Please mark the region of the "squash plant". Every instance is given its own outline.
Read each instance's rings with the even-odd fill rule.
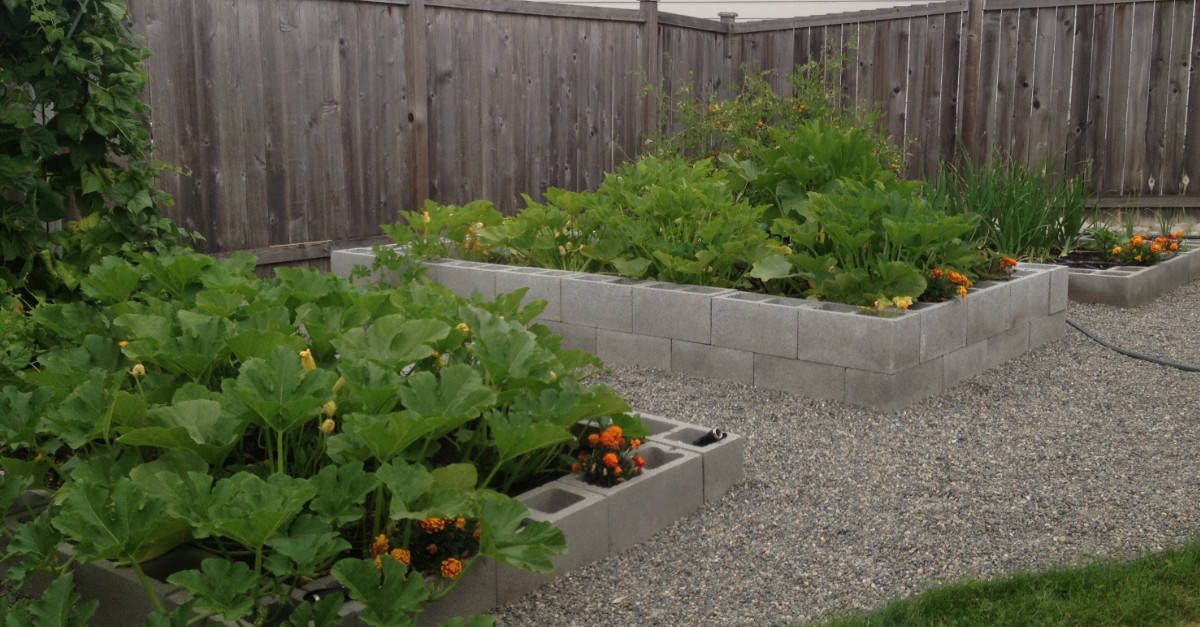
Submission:
[[[53,500],[9,537],[7,580],[19,586],[40,569],[59,576],[50,592],[65,603],[72,562],[60,563],[54,549],[63,539],[74,543],[73,562],[105,559],[128,565],[145,581],[140,564],[186,542],[213,553],[199,569],[176,573],[169,580],[195,595],[194,602],[169,613],[147,583],[146,589],[158,611],[151,624],[181,624],[195,614],[264,623],[332,624],[343,599],[339,593],[318,601],[294,602],[287,589],[331,572],[352,598],[367,604],[361,618],[372,625],[408,624],[423,602],[446,595],[475,560],[484,555],[510,566],[548,571],[548,556],[566,550],[562,533],[551,525],[525,521],[528,511],[508,494],[562,471],[559,460],[575,440],[569,428],[578,421],[610,416],[636,434],[646,431],[612,389],[582,383],[600,364],[592,355],[563,349],[545,327],[525,328],[545,303],[521,307],[521,292],[488,303],[464,301],[438,285],[412,285],[368,292],[310,269],[281,269],[270,282],[254,277],[252,256],[215,259],[193,253],[141,256],[135,264],[111,256],[92,266],[80,285],[89,300],[38,306],[29,317],[53,343],[14,383],[0,388],[1,506],[8,507],[29,487],[53,488]],[[422,549],[419,533],[392,534],[403,542],[387,560],[370,550],[373,538],[420,523],[441,529],[448,520],[464,531],[460,552],[446,557],[440,569],[421,573],[400,558]]]

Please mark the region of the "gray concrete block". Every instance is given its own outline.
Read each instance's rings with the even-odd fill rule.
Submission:
[[[902,371],[890,374],[847,368],[846,373],[846,402],[886,410],[898,409],[942,391],[944,357],[939,357]]]
[[[796,359],[798,329],[798,313],[802,308],[790,305],[771,303],[772,298],[755,294],[740,293],[729,296],[718,296],[712,300],[712,345],[717,346]]]
[[[710,428],[691,425],[678,428],[660,436],[651,436],[650,440],[664,443],[672,447],[698,453],[701,457],[703,471],[704,503],[712,503],[718,500],[735,484],[744,479],[744,458],[745,440],[739,435],[727,432],[724,439],[702,446],[694,443],[710,432]]]
[[[568,572],[601,560],[608,555],[609,537],[607,501],[597,493],[570,487],[559,483],[550,483],[516,496],[530,509],[529,519],[552,523],[564,532],[568,548],[567,554],[550,557],[555,569],[550,573],[537,573],[500,564],[498,568],[497,589],[498,604],[508,603]]]
[[[1012,328],[1014,318],[1008,282],[983,281],[971,289],[964,300],[967,307],[967,320],[966,343],[971,344],[996,335]]]
[[[1030,329],[1030,350],[1034,349],[1063,337],[1067,331],[1066,318],[1066,310],[1051,315],[1038,318],[1029,321]]]
[[[1069,297],[1069,277],[1070,271],[1065,267],[1055,266],[1046,270],[1050,275],[1050,282],[1049,312],[1051,314],[1066,310]]]
[[[561,321],[561,296],[560,277],[548,274],[545,270],[534,268],[508,268],[495,274],[495,287],[497,294],[503,294],[510,293],[522,288],[528,288],[526,294],[522,302],[523,306],[534,300],[546,300],[546,305],[542,313],[536,320],[541,321]]]
[[[629,332],[632,332],[632,286],[643,282],[600,275],[577,274],[573,277],[562,277],[561,282],[561,312],[562,320],[571,324]]]
[[[1008,330],[990,337],[986,339],[987,351],[984,362],[984,370],[991,369],[1028,352],[1030,345],[1030,324],[1026,322],[1017,325]]]
[[[669,370],[671,365],[671,340],[667,338],[649,336],[602,329],[596,329],[596,354],[604,363],[636,366]]]
[[[446,596],[434,602],[425,603],[415,622],[418,627],[434,627],[456,616],[468,617],[484,613],[497,606],[497,590],[498,566],[496,562],[488,558],[482,557],[475,560],[455,588]]]
[[[1051,279],[1052,273],[1040,271],[1026,274],[1013,279],[1009,281],[1009,287],[1014,326],[1033,319],[1045,317],[1049,311],[1050,305]]]
[[[884,317],[865,313],[857,308],[834,304],[825,304],[820,307],[800,310],[798,358],[804,361],[886,373],[901,371],[917,364],[920,360],[921,320],[917,312],[910,312],[894,317]]]
[[[982,340],[946,354],[943,358],[944,364],[943,389],[948,389],[961,381],[983,372],[987,350],[987,340]]]
[[[703,485],[703,468],[700,456],[695,453],[654,443],[646,443],[638,452],[647,461],[645,471],[640,475],[610,488],[593,486],[574,476],[563,477],[555,482],[601,494],[609,503],[610,553],[616,553],[636,546],[673,522],[700,508],[704,502]]]
[[[348,277],[356,265],[362,265],[370,268],[374,261],[375,255],[371,248],[367,247],[332,250],[330,256],[330,273],[342,277]]]
[[[841,401],[845,400],[845,367],[782,358],[765,355],[754,355],[754,377],[753,384],[757,387],[780,390],[809,397]]]
[[[541,321],[545,326],[555,333],[563,337],[562,348],[581,350],[595,354],[597,350],[597,328],[590,326],[585,326],[561,322],[547,321]]]
[[[927,361],[961,348],[966,345],[966,305],[964,299],[954,299],[939,303],[918,303],[909,310],[916,313],[920,321],[920,361]]]
[[[653,336],[677,339],[706,344],[711,343],[712,301],[714,296],[736,293],[732,290],[661,283],[651,283],[634,289],[632,293],[632,304],[633,328],[636,333]]]
[[[494,300],[496,296],[496,276],[501,266],[464,261],[456,261],[440,264],[430,272],[432,279],[446,287],[463,298],[471,298],[475,293],[485,300]]]
[[[671,370],[694,376],[728,380],[752,385],[754,381],[754,353],[746,351],[694,343],[681,340],[671,340]]]
[[[75,588],[84,603],[95,599],[99,604],[90,624],[103,627],[108,626],[117,627],[142,624],[155,608],[133,569],[129,567],[115,567],[108,559],[75,565]],[[157,558],[143,567],[157,596],[169,610],[180,605],[170,598],[184,590],[164,580],[177,571],[199,568],[199,552],[182,552]],[[74,555],[70,544],[62,544],[58,550],[60,562],[68,560]]]
[[[659,415],[637,412],[638,417],[650,432],[650,436],[662,436],[672,431],[693,425],[688,423],[667,418]]]

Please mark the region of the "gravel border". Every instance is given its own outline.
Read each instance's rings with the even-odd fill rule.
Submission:
[[[1200,526],[1200,375],[1119,356],[1069,328],[1065,337],[902,411],[885,412],[649,369],[618,368],[605,380],[640,410],[725,429],[746,435],[746,479],[721,498],[635,548],[568,575],[496,611],[501,623],[510,625],[721,624],[781,624],[822,619],[851,608],[869,609],[939,584],[1106,556],[1127,557],[1188,542]],[[1195,281],[1135,310],[1070,303],[1067,317],[1120,347],[1200,366],[1200,281]]]

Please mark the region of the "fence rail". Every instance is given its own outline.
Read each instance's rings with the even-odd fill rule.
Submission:
[[[1196,0],[1119,1],[961,0],[837,15],[741,23],[729,17],[719,22],[658,12],[654,0],[643,0],[640,11],[505,0],[128,0],[135,30],[154,53],[148,62],[150,118],[157,158],[188,168],[191,175],[167,174],[161,182],[177,201],[167,214],[206,237],[208,251],[270,250],[272,263],[318,258],[327,244],[376,237],[380,226],[428,198],[455,203],[486,197],[507,213],[519,206],[521,192],[537,194],[549,186],[591,189],[617,164],[636,155],[647,130],[659,127],[656,111],[641,95],[646,84],[659,84],[669,92],[687,84],[698,97],[731,93],[747,72],[771,70],[776,89],[789,89],[784,78],[796,65],[843,56],[844,66],[826,77],[848,106],[864,102],[880,106],[888,132],[911,148],[904,164],[909,176],[929,176],[962,145],[977,159],[1001,152],[1072,173],[1090,167],[1095,193],[1111,206],[1119,197],[1139,206],[1200,207],[1200,195],[1189,179],[1200,174],[1200,26]]]

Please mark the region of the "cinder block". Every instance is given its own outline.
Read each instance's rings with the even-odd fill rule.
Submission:
[[[825,304],[820,307],[801,310],[799,316],[800,335],[797,358],[804,361],[885,373],[894,373],[916,365],[920,361],[921,319],[916,311],[893,317],[883,317],[865,313],[857,308],[844,305]]]
[[[964,299],[954,299],[939,303],[919,303],[913,306],[911,311],[916,313],[920,321],[920,362],[928,361],[963,347],[966,343],[966,305]]]
[[[332,250],[330,256],[330,273],[342,277],[348,277],[356,265],[362,265],[370,268],[374,261],[375,255],[372,249],[367,247]]]
[[[1055,266],[1046,270],[1050,275],[1050,280],[1049,313],[1053,314],[1067,309],[1069,291],[1069,287],[1068,289],[1070,272],[1067,267]]]
[[[1045,317],[1049,311],[1051,286],[1051,272],[1032,272],[1009,281],[1009,287],[1014,326],[1032,319]]]
[[[561,281],[561,315],[563,321],[572,324],[628,332],[632,332],[632,296],[633,284],[639,284],[643,282],[600,275],[577,274],[573,277],[564,277]]]
[[[987,350],[984,365],[985,370],[993,368],[1029,351],[1030,343],[1030,323],[1021,323],[1006,331],[990,337],[986,340]]]
[[[501,266],[464,261],[455,261],[438,265],[435,271],[431,271],[431,278],[463,298],[471,298],[475,293],[485,300],[494,300],[496,296],[496,276]]]
[[[1013,312],[1008,283],[986,281],[980,283],[968,293],[965,302],[967,306],[967,320],[966,343],[971,344],[996,335],[1013,327]]]
[[[597,331],[596,327],[571,324],[562,322],[545,321],[539,322],[555,333],[563,337],[562,348],[581,350],[595,354],[597,350]]]
[[[1065,310],[1051,315],[1038,318],[1029,321],[1030,329],[1030,350],[1034,349],[1063,337],[1067,330]]]
[[[75,566],[75,588],[84,602],[95,600],[100,603],[89,624],[102,627],[117,627],[142,624],[155,608],[133,569],[129,567],[117,567],[106,559]],[[199,561],[194,561],[196,553],[186,553],[181,561],[175,562],[176,556],[171,554],[159,558],[145,566],[151,585],[158,597],[169,610],[179,605],[169,598],[181,591],[180,587],[167,583],[165,578],[177,571],[199,567]],[[68,544],[62,544],[58,550],[60,561],[70,560],[73,555],[73,548]],[[156,576],[148,575],[152,571]]]
[[[660,436],[651,436],[650,440],[661,442],[672,447],[694,452],[700,455],[703,469],[704,503],[716,502],[730,487],[744,479],[744,457],[745,441],[741,436],[727,432],[724,439],[702,446],[694,444],[709,432],[709,428],[689,425],[671,431]]]
[[[603,559],[608,555],[609,537],[607,501],[599,494],[552,482],[515,497],[531,509],[529,519],[552,523],[564,532],[568,548],[567,554],[550,557],[555,569],[550,573],[537,573],[500,564],[498,568],[497,589],[497,600],[500,605],[511,602],[565,573]]]
[[[671,370],[695,376],[728,380],[748,384],[754,384],[754,353],[746,351],[689,342],[681,340],[671,340]]]
[[[690,423],[675,420],[658,415],[639,412],[636,414],[649,431],[651,436],[660,436],[677,429],[691,426]]]
[[[563,477],[555,482],[602,495],[609,503],[610,553],[616,553],[636,546],[673,522],[700,508],[704,502],[703,485],[703,469],[700,456],[695,453],[654,443],[647,443],[642,446],[639,453],[647,462],[643,474],[610,488],[593,486],[574,476]]]
[[[671,339],[602,329],[596,329],[596,355],[606,363],[637,366],[669,370],[671,365]]]
[[[890,374],[847,368],[846,373],[846,402],[887,410],[898,409],[924,398],[941,392],[943,383],[943,356],[902,371]]]
[[[522,288],[528,289],[522,302],[523,306],[534,300],[546,300],[546,306],[536,321],[561,321],[561,297],[560,278],[546,273],[544,269],[530,268],[509,268],[495,274],[495,287],[497,294],[503,294],[510,293]]]
[[[484,613],[497,606],[497,590],[498,570],[496,561],[482,557],[475,561],[453,590],[445,597],[436,601],[424,604],[422,611],[418,616],[416,622],[417,627],[434,627],[456,616],[468,617]]]
[[[1069,298],[1074,301],[1084,303],[1097,303],[1118,306],[1126,306],[1132,299],[1129,289],[1131,285],[1123,282],[1119,283],[1113,282],[1111,277],[1091,269],[1071,269],[1069,283]]]
[[[798,329],[797,323],[799,307],[768,302],[772,298],[755,294],[740,293],[729,296],[718,296],[712,300],[712,345],[796,359]]]
[[[1192,280],[1200,279],[1200,248],[1194,248],[1185,252],[1186,257],[1189,261],[1190,265],[1190,276]]]
[[[845,400],[845,367],[803,361],[756,354],[754,358],[754,379],[753,384],[757,387],[780,390],[813,398],[827,399],[841,401]]]
[[[651,283],[634,289],[632,293],[633,330],[639,334],[677,339],[706,344],[711,343],[712,299],[716,296],[735,293],[731,290],[698,286],[685,286],[666,283]]]
[[[943,389],[947,389],[961,381],[983,372],[987,350],[987,340],[982,340],[946,354],[943,358],[944,364]]]

